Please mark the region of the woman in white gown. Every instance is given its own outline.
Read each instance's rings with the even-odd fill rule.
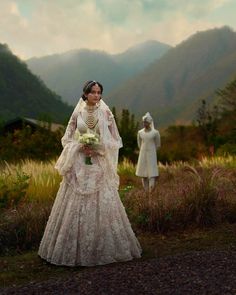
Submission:
[[[114,118],[109,108],[101,98],[103,88],[101,84],[95,81],[89,81],[84,85],[83,94],[73,112],[62,140],[63,150],[55,166],[63,178],[50,214],[38,252],[39,256],[53,264],[60,265],[74,266],[78,265],[87,266],[99,265],[122,261],[127,261],[141,256],[141,247],[133,231],[118,193],[119,179],[117,173],[118,151],[122,144]],[[75,134],[82,135],[89,132],[99,134],[100,141],[98,150],[94,150],[76,140]],[[85,159],[88,155],[91,159],[93,165],[87,165]]]
[[[154,189],[156,184],[156,180],[159,174],[157,163],[157,156],[156,154],[157,150],[160,146],[160,136],[159,131],[154,128],[153,119],[148,111],[142,118],[144,128],[138,131],[137,138],[138,146],[140,150],[138,161],[136,169],[136,175],[142,178],[142,182],[144,190],[148,193],[151,193]]]

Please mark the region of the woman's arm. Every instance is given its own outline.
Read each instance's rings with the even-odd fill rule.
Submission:
[[[65,148],[65,145],[73,140],[74,135],[77,125],[77,114],[74,112],[73,112],[68,123],[66,130],[64,134],[64,135],[61,140],[63,148],[64,146]]]

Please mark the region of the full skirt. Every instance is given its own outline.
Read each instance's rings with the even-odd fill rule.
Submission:
[[[141,247],[132,229],[124,208],[119,196],[117,189],[109,186],[109,178],[96,192],[85,194],[76,189],[73,185],[64,178],[61,184],[51,211],[39,249],[38,255],[52,264],[60,265],[75,266],[79,265],[86,266],[100,265],[122,261],[127,261],[141,256]]]

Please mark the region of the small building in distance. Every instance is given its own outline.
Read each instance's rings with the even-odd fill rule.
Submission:
[[[4,134],[10,133],[14,133],[15,130],[21,130],[26,127],[29,126],[33,132],[40,129],[46,129],[52,132],[60,131],[64,131],[65,130],[65,126],[61,124],[56,123],[52,123],[38,120],[31,118],[21,117],[17,117],[17,118],[7,121],[2,127],[1,133]]]

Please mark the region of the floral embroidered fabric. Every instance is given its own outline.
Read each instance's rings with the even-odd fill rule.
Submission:
[[[78,124],[83,121],[78,119],[84,110],[82,101],[79,106],[75,110],[72,115],[62,141],[64,147],[63,151],[56,164],[56,167],[63,176],[63,178],[50,214],[40,246],[38,254],[43,258],[52,263],[58,265],[63,265],[74,266],[79,265],[88,266],[105,264],[114,262],[130,260],[141,256],[141,247],[133,231],[118,193],[119,178],[116,171],[118,155],[118,150],[121,145],[121,140],[118,133],[113,116],[107,106],[103,102],[98,112],[98,124],[100,136],[104,152],[103,154],[92,157],[93,165],[86,165],[84,159],[84,155],[80,150],[80,144],[74,140],[74,134],[77,127],[81,133],[85,131],[84,126]]]

